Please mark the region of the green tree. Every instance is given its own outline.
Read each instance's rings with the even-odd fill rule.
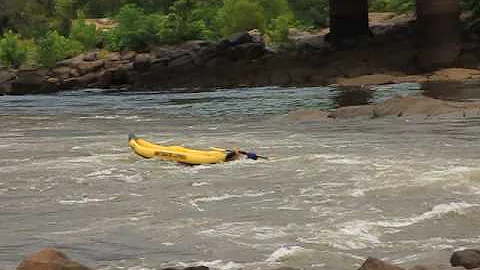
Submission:
[[[119,25],[107,34],[107,40],[111,49],[125,49],[142,50],[146,48],[150,45],[158,43],[160,41],[158,33],[159,31],[159,26],[162,20],[160,16],[156,15],[147,15],[144,10],[138,7],[134,4],[127,4],[121,8],[117,18]]]

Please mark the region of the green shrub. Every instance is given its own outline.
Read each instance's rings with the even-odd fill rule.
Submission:
[[[39,57],[39,52],[38,47],[34,39],[26,39],[28,40],[23,40],[21,41],[22,45],[26,48],[26,59],[23,65],[31,67],[36,66],[38,65]]]
[[[9,30],[9,31],[5,32],[3,36],[0,40],[0,60],[2,64],[10,67],[17,68],[21,66],[25,62],[27,58],[27,48],[21,41],[21,37]]]
[[[258,29],[264,33],[266,22],[263,9],[257,1],[249,0],[225,0],[224,5],[219,11],[218,17],[219,19],[219,23],[222,27],[221,32],[223,36],[228,36],[235,33],[249,30],[254,29]]]
[[[56,31],[51,31],[43,38],[38,41],[39,59],[39,63],[45,66],[50,67],[54,66],[58,61],[66,59],[77,55],[81,53],[83,49],[83,45],[79,42],[75,40],[71,40],[61,35]]]
[[[121,42],[120,38],[117,34],[117,31],[111,30],[107,30],[109,31],[105,31],[101,32],[100,37],[101,35],[101,39],[105,41],[105,44],[108,51],[119,51],[122,49],[121,46]]]
[[[284,16],[292,14],[289,4],[287,0],[257,0],[259,4],[262,8],[266,22],[269,23],[274,19],[278,18],[280,16]]]
[[[133,4],[129,4],[122,7],[117,17],[119,24],[115,29],[111,30],[109,34],[107,34],[107,42],[113,42],[113,44],[108,44],[107,47],[115,49],[125,49],[142,50],[150,45],[158,43],[160,40],[158,35],[159,27],[161,20],[161,16],[155,15],[148,15],[140,8]]]
[[[83,18],[74,22],[71,29],[69,38],[72,40],[75,40],[79,42],[83,45],[85,49],[89,50],[95,48],[99,41],[99,36],[97,32],[95,24],[87,24]]]
[[[171,6],[167,15],[163,17],[159,33],[162,39],[162,42],[173,43],[189,40],[205,39],[210,40],[218,38],[216,18],[220,5],[213,3],[209,3],[209,1],[179,0]]]
[[[279,44],[288,44],[291,42],[288,37],[289,35],[289,28],[295,25],[295,21],[294,17],[290,14],[285,14],[271,20],[271,21],[266,32],[270,38],[272,43]]]

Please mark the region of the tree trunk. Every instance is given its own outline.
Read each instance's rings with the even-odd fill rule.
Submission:
[[[330,31],[329,38],[332,43],[339,45],[346,41],[352,41],[362,37],[368,36],[372,35],[369,29],[368,16],[368,0],[329,0],[330,22]]]
[[[441,67],[447,67],[452,65],[459,55],[461,48],[461,34],[460,21],[459,17],[460,13],[459,0],[416,0],[417,24],[418,35],[417,39],[420,50],[417,59],[417,63],[420,68],[424,70],[432,70]]]

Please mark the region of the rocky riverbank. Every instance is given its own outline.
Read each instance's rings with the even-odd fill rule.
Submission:
[[[202,41],[192,41],[173,47],[155,47],[146,52],[115,52],[95,51],[60,62],[55,67],[12,70],[0,68],[0,94],[16,95],[38,93],[44,93],[85,88],[149,90],[168,90],[174,88],[248,87],[257,86],[323,86],[327,85],[354,86],[409,82],[452,81],[461,81],[480,78],[480,46],[476,39],[468,35],[462,45],[462,53],[453,67],[424,73],[416,67],[415,61],[417,52],[414,38],[415,20],[409,17],[383,17],[379,18],[371,17],[371,27],[374,37],[349,49],[333,48],[324,41],[325,30],[316,34],[292,32],[293,48],[286,50],[274,50],[268,47],[257,33],[240,33],[217,43]]]
[[[480,269],[480,250],[474,249],[463,250],[455,251],[450,258],[450,265],[440,265],[433,262],[427,262],[427,264],[422,264],[407,268],[392,264],[386,261],[372,257],[367,258],[358,270],[444,270]],[[53,248],[46,248],[32,255],[24,260],[17,266],[16,270],[91,270],[95,268],[85,266],[80,263],[70,259],[69,257],[60,251]],[[205,266],[192,266],[182,269],[185,270],[209,270],[209,268]],[[276,270],[297,270],[294,268],[284,267],[283,268],[279,268]],[[163,270],[177,270],[177,268],[164,268]]]

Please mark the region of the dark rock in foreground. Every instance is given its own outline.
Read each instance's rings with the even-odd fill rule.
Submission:
[[[450,263],[454,266],[461,266],[467,269],[469,269],[480,268],[480,250],[474,249],[467,249],[465,250],[457,251],[453,253],[450,259]]]
[[[77,262],[69,259],[66,255],[59,251],[52,248],[46,248],[22,261],[15,270],[92,270],[91,268],[84,266]],[[472,249],[468,249],[454,252],[450,259],[452,266],[440,264],[435,264],[415,265],[407,270],[458,270],[479,268],[480,264],[480,250]],[[383,260],[372,257],[368,257],[357,270],[406,270],[406,269]],[[205,266],[190,266],[182,269],[172,268],[165,268],[161,270],[209,270],[209,267]],[[297,270],[296,268],[288,267],[281,267],[274,270]]]

